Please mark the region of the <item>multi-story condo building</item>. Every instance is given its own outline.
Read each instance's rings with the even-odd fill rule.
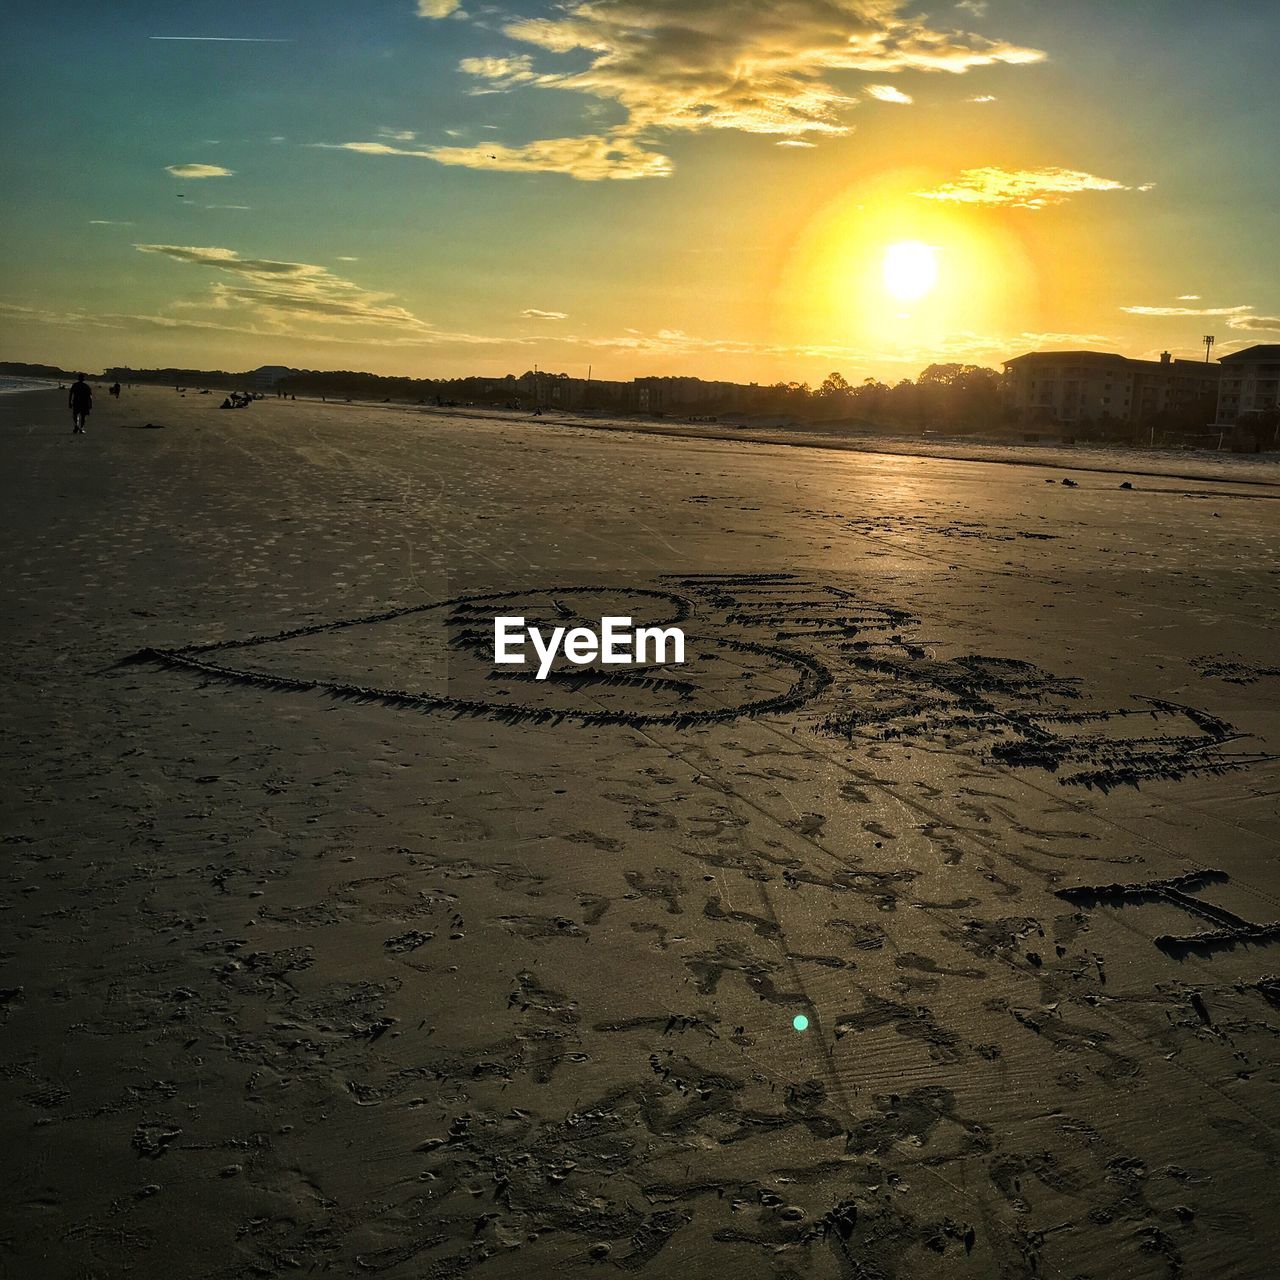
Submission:
[[[1254,346],[1220,358],[1222,373],[1219,388],[1216,426],[1233,426],[1243,414],[1280,409],[1280,344]]]
[[[1113,353],[1071,351],[1029,353],[1004,362],[1006,400],[1024,421],[1050,421],[1072,423],[1108,418],[1135,422],[1169,410],[1184,408],[1215,394],[1222,374],[1221,366],[1193,360],[1175,359],[1166,351],[1158,361],[1132,359]]]

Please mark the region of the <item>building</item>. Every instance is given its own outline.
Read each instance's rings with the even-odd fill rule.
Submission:
[[[629,382],[575,378],[562,373],[529,371],[511,384],[525,404],[568,410],[601,410],[617,412],[708,414],[749,409],[756,404],[762,393],[759,385],[705,380],[694,377],[640,377]]]
[[[757,384],[741,384],[724,381],[709,381],[694,377],[638,377],[635,382],[643,408],[653,412],[700,413],[738,411],[751,408],[758,399],[760,390]]]
[[[1222,373],[1218,396],[1216,426],[1233,426],[1242,415],[1280,409],[1280,344],[1254,346],[1220,358]]]
[[[647,407],[638,401],[635,384],[603,379],[586,379],[571,377],[567,374],[542,371],[530,371],[514,381],[514,387],[524,405],[568,411],[597,410],[626,411]]]
[[[272,390],[277,382],[285,378],[297,374],[299,370],[284,366],[272,365],[261,366],[245,375],[242,381],[253,390],[268,391]]]
[[[1175,359],[1166,351],[1158,361],[1131,359],[1111,352],[1069,351],[1029,353],[1004,362],[1004,390],[1006,401],[1024,422],[1077,423],[1107,419],[1136,422],[1173,410],[1187,409],[1217,393],[1222,367],[1195,360]]]

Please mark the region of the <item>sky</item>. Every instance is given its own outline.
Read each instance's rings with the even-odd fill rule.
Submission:
[[[0,54],[4,232],[0,240],[0,358],[100,369],[112,365],[247,369],[266,363],[432,377],[547,369],[606,379],[668,374],[751,382],[912,377],[935,360],[992,365],[1029,350],[1082,349],[1203,357],[1202,335],[1216,335],[1215,356],[1280,337],[1279,5],[1273,0],[965,0],[921,6],[899,0],[564,0],[560,3],[417,0],[86,3],[13,7]]]

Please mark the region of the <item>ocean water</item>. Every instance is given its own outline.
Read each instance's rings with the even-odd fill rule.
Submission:
[[[46,379],[19,377],[0,375],[0,395],[31,391],[55,389],[60,385],[55,381]]]

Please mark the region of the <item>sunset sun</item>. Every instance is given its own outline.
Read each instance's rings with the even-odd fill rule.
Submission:
[[[883,261],[883,276],[886,289],[897,300],[905,302],[918,300],[934,290],[938,277],[937,248],[917,240],[897,242],[887,247]]]

